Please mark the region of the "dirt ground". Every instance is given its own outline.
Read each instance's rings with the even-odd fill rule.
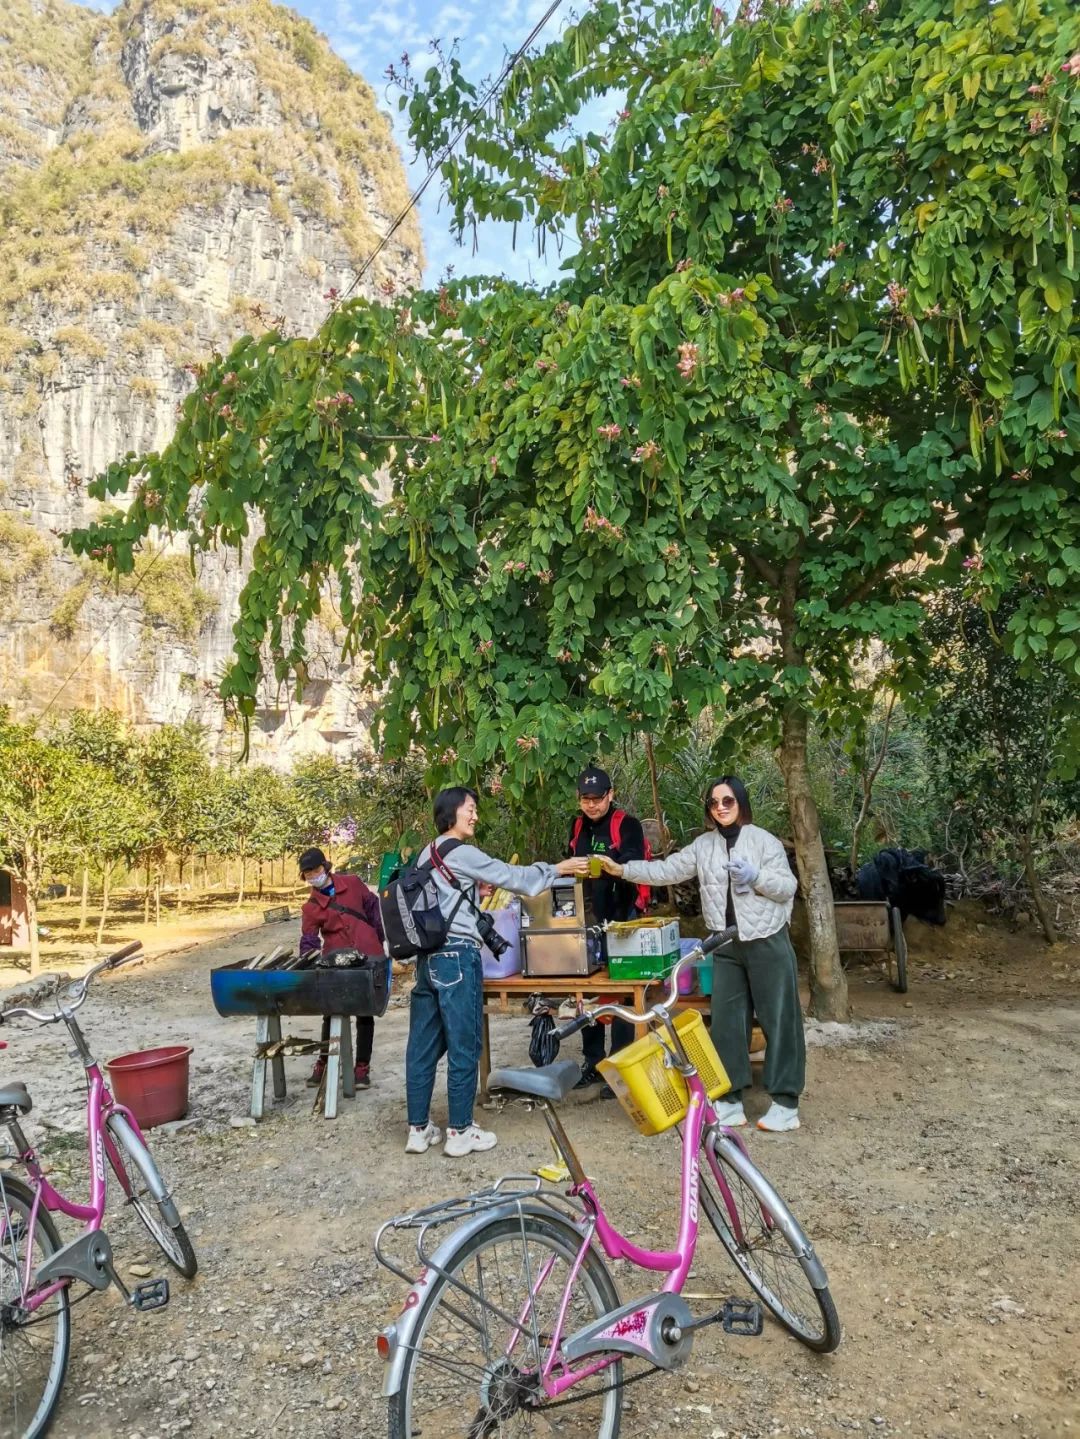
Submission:
[[[716,1329],[701,1330],[686,1368],[627,1390],[624,1438],[736,1439],[740,1436],[1050,1436],[1080,1432],[1080,1119],[1080,952],[994,927],[961,909],[940,933],[910,922],[911,992],[898,997],[873,968],[850,973],[855,1025],[844,1035],[812,1024],[802,1131],[782,1137],[752,1132],[750,1150],[796,1211],[824,1258],[846,1335],[838,1353],[818,1359],[770,1323],[761,1339],[729,1339]],[[375,1437],[387,1433],[375,1334],[401,1307],[404,1286],[374,1263],[371,1238],[384,1217],[546,1162],[543,1121],[516,1106],[486,1117],[501,1139],[495,1152],[461,1161],[404,1155],[403,1059],[408,1010],[397,1001],[377,1027],[373,1086],[331,1123],[312,1115],[304,1059],[287,1061],[289,1095],[257,1128],[232,1126],[248,1109],[254,1022],[218,1018],[210,1003],[208,970],[296,935],[296,921],[237,934],[103,979],[81,1013],[98,1057],[165,1043],[192,1043],[192,1128],[170,1137],[152,1130],[153,1149],[176,1190],[202,1266],[194,1283],[176,1279],[169,1309],[142,1317],[128,1315],[111,1292],[76,1309],[72,1359],[56,1433],[88,1439],[156,1439],[184,1435]],[[655,1242],[673,1230],[676,1181],[674,1141],[639,1137],[614,1104],[588,1092],[567,1102],[564,1118],[617,1223]],[[10,1026],[0,1074],[26,1080],[35,1099],[34,1126],[58,1179],[80,1191],[85,1181],[78,1074],[57,1031]],[[746,1288],[709,1231],[704,1232],[691,1286],[694,1293],[744,1293]],[[122,1267],[147,1262],[156,1274],[166,1271],[128,1215],[107,1226]],[[525,1062],[528,1033],[525,1016],[493,1020],[495,1061]],[[292,1034],[313,1034],[314,1022],[294,1020]]]

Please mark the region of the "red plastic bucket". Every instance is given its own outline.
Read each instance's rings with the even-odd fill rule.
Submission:
[[[185,1117],[189,1102],[189,1057],[193,1049],[188,1046],[170,1046],[121,1056],[107,1063],[110,1085],[117,1101],[131,1110],[142,1129]]]

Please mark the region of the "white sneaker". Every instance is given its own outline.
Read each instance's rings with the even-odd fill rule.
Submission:
[[[743,1127],[747,1125],[747,1118],[745,1114],[742,1100],[724,1102],[722,1099],[713,1103],[718,1122],[722,1125],[728,1127]]]
[[[442,1131],[430,1121],[425,1127],[410,1126],[405,1151],[410,1154],[424,1154],[431,1146],[441,1144],[443,1137]]]
[[[773,1102],[765,1115],[757,1121],[757,1129],[772,1132],[785,1132],[800,1129],[799,1113],[797,1108],[789,1108]]]
[[[463,1157],[473,1152],[488,1151],[497,1145],[497,1136],[492,1132],[483,1130],[474,1124],[463,1130],[458,1130],[448,1127],[444,1149],[444,1154],[450,1157]]]

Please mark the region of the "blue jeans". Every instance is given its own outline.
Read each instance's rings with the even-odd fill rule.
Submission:
[[[421,1128],[428,1123],[438,1061],[447,1055],[447,1086],[450,1128],[461,1130],[471,1126],[482,1046],[482,967],[479,946],[471,940],[451,939],[437,952],[417,958],[416,981],[410,1000],[410,1021],[406,1055],[406,1093],[409,1125]]]

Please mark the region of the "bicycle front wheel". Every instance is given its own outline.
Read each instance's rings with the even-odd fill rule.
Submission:
[[[149,1150],[122,1115],[113,1113],[106,1122],[107,1135],[106,1148],[110,1161],[127,1199],[148,1232],[173,1266],[186,1278],[194,1277],[198,1267],[197,1259],[174,1202],[169,1196],[162,1176]]]
[[[61,1244],[50,1215],[40,1208],[31,1223],[34,1195],[30,1187],[14,1176],[0,1173],[0,1439],[35,1439],[49,1431],[65,1379],[70,1343],[70,1312],[67,1286],[63,1287],[31,1313],[23,1306],[22,1287],[28,1264],[31,1275]]]
[[[735,1140],[712,1129],[703,1135],[700,1190],[701,1206],[727,1252],[774,1317],[798,1339],[816,1352],[830,1353],[840,1344],[841,1328],[821,1264],[794,1215]]]
[[[583,1238],[570,1224],[532,1214],[496,1219],[465,1241],[424,1299],[398,1393],[389,1400],[389,1439],[559,1439],[619,1439],[622,1396],[622,1362],[617,1362],[565,1392],[566,1406],[544,1405],[537,1377],[548,1355],[565,1295],[564,1337],[618,1306],[618,1293],[602,1259],[590,1248],[571,1286],[571,1271]]]

